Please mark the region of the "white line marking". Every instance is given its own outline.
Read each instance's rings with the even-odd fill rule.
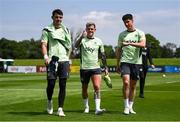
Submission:
[[[167,84],[180,82],[180,81],[172,81],[170,82],[166,82]]]

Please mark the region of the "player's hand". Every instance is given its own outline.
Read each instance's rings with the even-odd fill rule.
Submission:
[[[81,35],[81,38],[85,38],[87,35],[87,33],[84,29]]]
[[[127,46],[131,43],[128,42],[123,42],[123,46]]]
[[[45,65],[47,66],[50,62],[49,56],[46,54],[44,56]]]
[[[117,66],[116,69],[116,71],[119,75],[121,73],[120,66]]]
[[[155,67],[152,63],[151,67],[154,69]]]
[[[104,73],[105,71],[105,75],[108,75],[109,74],[108,69],[109,68],[105,68]]]
[[[50,60],[49,59],[45,59],[45,65],[47,66],[50,62]]]

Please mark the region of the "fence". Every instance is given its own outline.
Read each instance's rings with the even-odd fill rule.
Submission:
[[[44,66],[8,66],[8,68],[7,72],[16,73],[31,73],[42,72],[46,72],[46,67]],[[156,66],[154,69],[150,67],[148,68],[148,72],[160,72],[175,73],[180,73],[180,66]],[[80,69],[80,67],[78,66],[71,66],[71,72],[74,72],[72,73],[76,72],[78,73]],[[108,66],[109,72],[116,72],[116,66]]]

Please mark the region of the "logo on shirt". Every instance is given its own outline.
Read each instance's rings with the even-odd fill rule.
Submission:
[[[138,37],[138,34],[135,34],[135,37]]]
[[[89,51],[89,52],[93,53],[95,49],[93,48],[87,47],[86,46],[85,51]]]
[[[134,40],[127,40],[124,42],[131,43],[136,43],[136,41]]]

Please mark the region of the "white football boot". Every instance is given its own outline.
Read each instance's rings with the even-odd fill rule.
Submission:
[[[62,117],[66,116],[64,113],[62,108],[60,107],[59,106],[57,113],[58,116]]]
[[[52,100],[48,100],[47,103],[47,113],[49,114],[53,114],[53,101]]]
[[[106,110],[107,109],[99,109],[101,110],[96,110],[95,113],[97,115],[103,114]]]
[[[130,112],[128,107],[125,107],[123,113],[126,115],[130,114],[128,113]]]

